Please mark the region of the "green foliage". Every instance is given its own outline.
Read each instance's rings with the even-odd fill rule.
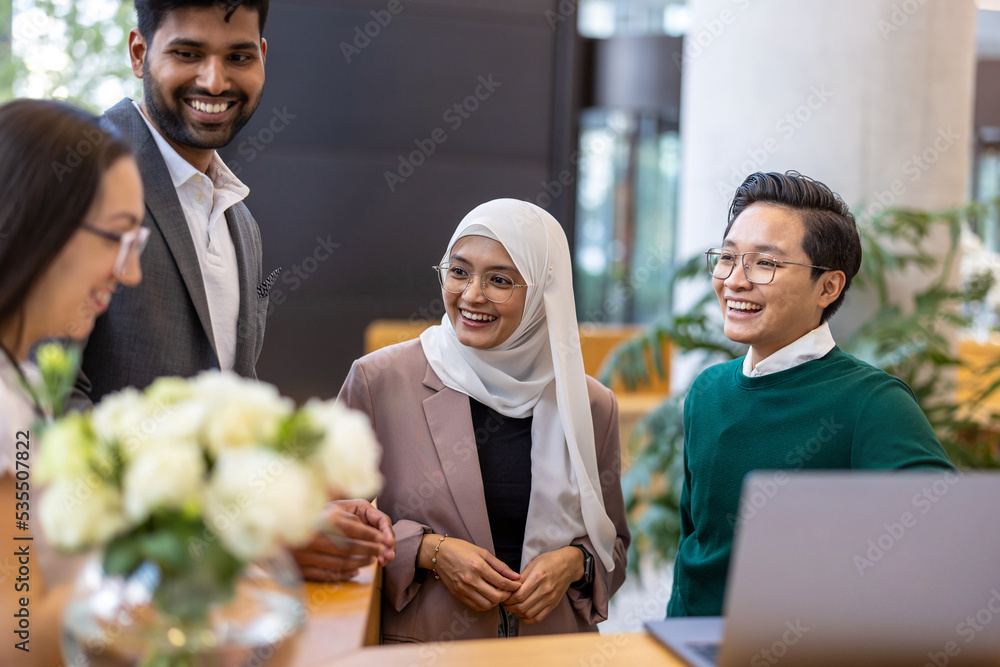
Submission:
[[[296,411],[281,423],[276,439],[275,448],[278,452],[303,461],[312,456],[318,449],[324,437],[324,430],[312,422],[308,415],[303,411]]]
[[[36,360],[41,378],[41,385],[38,389],[38,398],[44,412],[55,417],[62,416],[65,412],[67,403],[74,386],[81,363],[81,351],[75,344],[64,347],[60,343],[51,342],[40,345],[36,353]]]
[[[10,100],[13,96],[13,82],[16,69],[11,49],[13,9],[11,0],[0,0],[0,103]]]
[[[634,538],[629,550],[629,568],[637,572],[639,559],[637,554],[654,550],[665,558],[671,558],[675,552],[680,531],[679,520],[680,494],[683,482],[683,469],[681,451],[683,440],[683,411],[684,393],[669,398],[636,425],[632,438],[642,445],[642,453],[622,475],[622,486]]]
[[[1000,468],[999,435],[970,420],[970,409],[979,408],[1000,386],[999,379],[971,404],[961,405],[953,399],[953,372],[963,363],[953,354],[955,332],[971,324],[962,307],[983,299],[990,285],[973,284],[964,292],[952,288],[962,226],[988,211],[981,203],[940,212],[889,210],[859,225],[865,263],[854,283],[878,298],[878,311],[840,346],[853,355],[903,379],[910,386],[920,406],[952,460],[962,468]],[[680,530],[678,513],[683,477],[683,394],[674,395],[637,423],[628,448],[640,452],[622,478],[629,520],[635,535],[634,549],[666,562],[676,553]],[[747,349],[724,338],[714,290],[703,284],[704,293],[689,312],[657,323],[613,351],[599,376],[607,386],[618,380],[631,390],[649,381],[654,374],[664,376],[664,365],[657,355],[665,338],[679,351],[702,353],[704,367],[741,356]],[[905,308],[891,299],[892,278],[914,268],[930,280]],[[681,267],[674,278],[677,286],[688,290],[693,279],[708,278],[700,254]],[[932,237],[945,236],[949,244],[943,253],[928,252]],[[630,569],[638,568],[635,552],[629,557]],[[999,357],[984,372],[1000,369]],[[989,206],[1000,209],[1000,200]]]
[[[108,544],[104,554],[103,567],[107,575],[128,578],[136,574],[143,562],[154,565],[159,569],[159,583],[154,594],[154,600],[159,609],[185,623],[203,623],[210,604],[228,601],[233,595],[235,579],[243,564],[224,550],[217,539],[203,539],[210,533],[200,517],[188,515],[181,511],[163,511],[151,517],[139,527],[117,537]]]
[[[136,98],[140,87],[132,72],[127,52],[128,33],[135,21],[132,0],[112,0],[108,3],[114,10],[110,16],[96,16],[94,11],[102,6],[96,3],[70,2],[63,0],[20,0],[13,23],[13,39],[26,51],[24,60],[15,56],[3,58],[3,43],[0,37],[0,99],[4,94],[4,75],[8,76],[11,84],[7,89],[37,97],[65,99],[95,112],[103,111],[98,101],[98,90],[108,81],[124,86],[127,94]],[[11,12],[12,3],[8,0],[0,0],[0,36],[4,29],[4,12]],[[38,53],[47,53],[47,57],[39,58]]]

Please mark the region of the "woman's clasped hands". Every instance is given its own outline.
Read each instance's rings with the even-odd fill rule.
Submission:
[[[528,563],[521,574],[521,586],[505,602],[504,607],[519,618],[522,623],[529,624],[541,622],[559,603],[566,594],[571,584],[581,578],[584,572],[582,552],[575,547],[569,546],[539,555]]]
[[[435,571],[451,594],[457,599],[476,611],[486,611],[507,600],[520,586],[521,575],[514,571],[488,551],[464,540],[448,537],[443,542],[438,534],[424,534],[418,554],[418,566]]]
[[[418,555],[418,566],[434,571],[452,595],[475,611],[486,611],[500,604],[526,624],[541,622],[559,604],[573,582],[583,576],[581,551],[573,546],[542,554],[530,561],[521,574],[517,573],[488,551],[464,540],[448,537],[442,541],[440,535],[425,534]]]

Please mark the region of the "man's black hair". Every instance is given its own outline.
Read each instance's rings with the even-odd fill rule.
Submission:
[[[228,22],[234,12],[241,6],[258,12],[259,26],[259,32],[263,36],[269,5],[269,0],[135,0],[134,4],[137,17],[137,26],[140,33],[147,42],[151,42],[156,32],[162,24],[167,14],[178,9],[191,6],[198,7],[206,7],[219,6],[225,8],[227,12],[224,20]]]
[[[748,176],[737,190],[730,207],[728,222],[724,237],[728,236],[735,219],[752,204],[761,203],[782,207],[798,213],[805,227],[802,248],[809,258],[811,264],[843,271],[846,277],[844,288],[838,298],[824,309],[820,322],[826,322],[841,306],[854,277],[860,269],[862,257],[861,245],[855,219],[847,204],[825,184],[793,171],[788,171],[783,174],[756,172]],[[825,271],[813,268],[812,279],[816,280]]]

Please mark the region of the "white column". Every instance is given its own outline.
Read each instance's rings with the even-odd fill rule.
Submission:
[[[823,182],[842,195],[860,220],[872,204],[930,209],[961,205],[968,199],[975,51],[975,0],[689,0],[692,18],[683,53],[681,136],[683,153],[679,205],[678,257],[686,258],[722,241],[730,199],[748,173],[794,169]],[[686,387],[692,378],[676,360],[673,386]],[[852,309],[846,309],[830,322],[840,329],[852,328]],[[696,294],[677,294],[677,305],[683,309]]]

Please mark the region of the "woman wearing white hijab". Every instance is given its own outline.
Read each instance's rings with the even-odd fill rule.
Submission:
[[[446,313],[440,325],[429,328],[418,339],[379,350],[355,362],[339,397],[350,406],[368,412],[383,448],[382,469],[386,482],[378,507],[392,518],[396,537],[396,559],[384,568],[383,641],[433,641],[597,630],[595,624],[607,618],[608,600],[623,582],[629,536],[621,493],[617,406],[612,392],[584,374],[574,302],[569,248],[561,227],[546,211],[526,202],[502,198],[476,207],[458,226],[438,267]]]

